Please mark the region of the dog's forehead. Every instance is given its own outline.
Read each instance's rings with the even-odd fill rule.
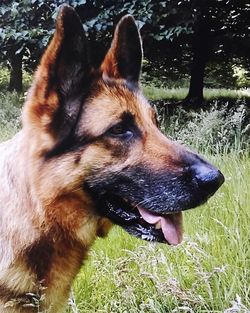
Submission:
[[[83,108],[80,124],[80,131],[84,131],[91,128],[94,134],[100,133],[109,126],[120,122],[124,112],[128,112],[132,114],[136,122],[141,125],[145,125],[148,123],[152,123],[152,119],[155,113],[153,108],[152,108],[139,89],[132,90],[123,84],[115,84],[111,86],[108,84],[103,83],[99,87],[88,99],[84,105],[84,110]]]

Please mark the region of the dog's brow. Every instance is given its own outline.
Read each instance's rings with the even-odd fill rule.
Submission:
[[[134,134],[134,138],[138,137],[141,138],[142,136],[142,132],[140,128],[137,124],[136,119],[134,115],[134,114],[129,111],[126,111],[121,114],[120,118],[123,123],[132,129],[133,129]]]
[[[124,122],[128,122],[130,123],[133,122],[134,124],[135,120],[134,115],[130,112],[128,111],[126,111],[122,113],[120,118],[122,118],[120,119]]]

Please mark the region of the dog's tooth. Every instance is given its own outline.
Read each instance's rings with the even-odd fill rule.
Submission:
[[[161,222],[159,220],[155,225],[155,229],[161,229]]]

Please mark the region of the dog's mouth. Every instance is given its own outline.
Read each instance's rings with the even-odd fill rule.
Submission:
[[[183,227],[182,211],[166,214],[156,214],[144,207],[139,205],[135,205],[127,200],[116,195],[105,194],[100,200],[99,206],[102,214],[112,220],[116,224],[121,226],[129,233],[144,240],[161,242],[170,244],[171,245],[177,245],[182,241]]]

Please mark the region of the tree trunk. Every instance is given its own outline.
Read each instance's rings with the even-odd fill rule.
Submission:
[[[190,102],[190,105],[195,106],[200,106],[202,103],[204,98],[203,97],[203,90],[204,80],[205,68],[207,60],[206,55],[206,51],[202,49],[195,49],[194,53],[191,71],[191,76],[188,95],[187,96],[185,100],[186,102]]]
[[[22,77],[22,57],[23,57],[22,53],[16,54],[15,52],[17,51],[12,51],[9,56],[10,66],[11,67],[10,72],[10,77],[8,89],[10,91],[15,91],[20,92],[23,90]]]
[[[196,23],[194,31],[193,46],[192,44],[193,50],[193,59],[191,69],[191,76],[188,95],[184,100],[184,103],[194,107],[200,107],[204,101],[203,94],[204,77],[206,64],[210,56],[212,49],[212,44],[213,40],[211,32],[211,26],[209,22],[209,19],[206,13],[201,12],[199,17]]]

